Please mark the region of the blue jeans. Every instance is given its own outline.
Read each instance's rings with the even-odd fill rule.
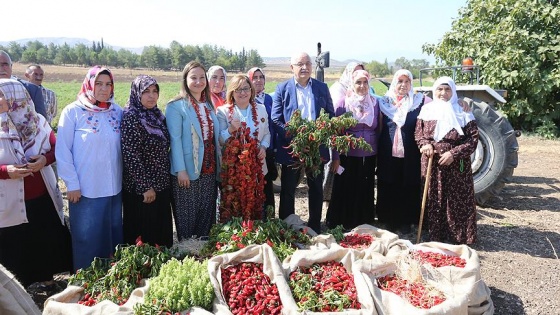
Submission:
[[[108,197],[93,198],[81,197],[78,203],[69,203],[69,217],[73,251],[74,270],[88,267],[95,257],[107,258],[113,255],[116,245],[123,243],[122,210],[122,193],[118,193],[117,195]]]

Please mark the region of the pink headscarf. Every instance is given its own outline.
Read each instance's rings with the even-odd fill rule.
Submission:
[[[97,78],[100,74],[105,74],[109,75],[112,83],[115,81],[111,72],[108,68],[104,68],[100,66],[93,66],[88,72],[82,84],[81,90],[78,94],[78,99],[81,107],[91,111],[106,111],[114,101],[114,85],[112,88],[110,97],[107,102],[100,102],[96,100],[94,94],[95,82]]]
[[[354,118],[360,123],[366,124],[371,127],[373,125],[375,117],[375,111],[376,101],[369,93],[369,86],[370,74],[365,70],[355,70],[352,75],[351,86],[348,88],[345,100],[345,108],[347,112],[352,112]],[[356,93],[353,83],[365,77],[368,83],[368,87],[366,95],[360,95]]]

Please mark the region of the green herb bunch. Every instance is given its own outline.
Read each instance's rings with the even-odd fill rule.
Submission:
[[[207,260],[200,262],[191,257],[185,257],[182,262],[174,258],[164,264],[158,276],[150,280],[149,289],[145,297],[143,304],[138,304],[134,306],[135,314],[143,315],[176,313],[184,311],[196,306],[212,311],[212,304],[215,294],[210,279],[207,267]]]

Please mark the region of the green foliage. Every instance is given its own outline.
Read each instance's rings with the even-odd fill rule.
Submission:
[[[507,116],[514,128],[535,131],[550,138],[557,129],[553,126],[560,124],[560,22],[560,8],[557,1],[535,0],[524,1],[510,0],[469,0],[466,6],[460,9],[458,18],[453,22],[451,31],[445,34],[441,42],[437,44],[424,44],[423,51],[435,55],[438,64],[448,66],[460,64],[463,58],[468,56],[472,57],[477,65],[481,67],[483,83],[495,88],[507,89],[509,102],[500,108]]]
[[[124,67],[128,68],[145,67],[152,69],[170,70],[171,69],[182,70],[186,63],[192,60],[200,61],[206,68],[216,64],[223,66],[226,70],[244,72],[252,66],[265,67],[264,62],[258,51],[254,49],[247,51],[243,48],[241,52],[233,52],[224,48],[206,44],[202,46],[182,45],[176,41],[172,41],[168,49],[153,45],[145,47],[141,55],[122,49],[117,51],[110,47],[105,47],[102,40],[98,42],[93,41],[91,47],[84,44],[78,44],[72,48],[66,43],[60,46],[52,43],[44,44],[36,40],[27,42],[24,46],[14,42],[10,42],[7,48],[0,45],[0,49],[8,52],[13,62],[34,63],[44,64],[92,66],[97,64],[112,67]]]
[[[192,258],[186,257],[182,262],[173,258],[163,265],[158,276],[151,279],[149,289],[144,299],[144,304],[136,304],[134,307],[135,314],[173,314],[190,309],[195,306],[203,308],[207,310],[212,310],[212,302],[214,298],[214,290],[211,283],[207,267],[207,259],[203,262],[199,262]]]

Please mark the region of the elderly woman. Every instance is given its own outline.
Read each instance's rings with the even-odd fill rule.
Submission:
[[[422,173],[425,177],[429,157],[433,158],[426,208],[430,238],[432,241],[449,242],[471,245],[475,243],[477,231],[476,220],[476,208],[474,194],[474,187],[470,156],[477,147],[478,139],[478,128],[472,112],[465,112],[458,102],[455,83],[450,77],[441,77],[433,84],[433,91],[434,101],[424,106],[418,116],[415,133],[415,138],[422,155]]]
[[[211,99],[213,105],[216,109],[225,104],[226,100],[226,85],[227,75],[226,71],[223,67],[216,65],[209,67],[207,72],[208,84],[210,89],[210,93]]]
[[[389,230],[393,231],[397,230],[405,234],[411,232],[411,224],[417,223],[420,214],[421,192],[420,165],[420,154],[414,138],[417,117],[424,103],[431,101],[422,94],[413,92],[412,85],[413,76],[409,70],[401,69],[396,72],[385,96],[380,101],[380,109],[382,113],[382,130],[379,141],[379,147],[377,177],[377,205],[376,209],[378,220],[386,225]]]
[[[379,116],[379,109],[376,99],[369,94],[369,85],[370,75],[366,70],[355,70],[352,75],[352,84],[345,97],[335,104],[335,115],[339,116],[347,112],[351,113],[358,122],[356,126],[349,128],[346,132],[356,137],[362,137],[372,147],[372,151],[368,152],[361,149],[350,149],[345,155],[340,155],[334,150],[331,167],[331,172],[335,172],[332,194],[327,213],[327,223],[331,228],[341,224],[346,229],[351,229],[362,224],[369,224],[373,222],[375,213],[374,188],[378,136],[380,127]]]
[[[230,82],[226,98],[227,103],[218,109],[218,117],[220,128],[220,144],[223,146],[233,145],[226,141],[231,137],[243,137],[238,133],[243,133],[247,127],[251,136],[256,139],[258,146],[258,152],[256,157],[261,167],[262,175],[266,175],[268,170],[265,160],[267,147],[268,149],[270,145],[270,134],[268,120],[268,114],[264,105],[255,103],[255,89],[250,79],[245,75],[235,75]],[[261,219],[263,213],[264,199],[263,204],[257,205],[255,209],[260,209],[244,219]],[[261,191],[255,193],[261,196],[264,192],[264,185]],[[258,181],[260,173],[251,179]],[[228,216],[221,215],[221,220],[227,220]],[[231,187],[234,191],[243,188],[242,187]],[[233,209],[223,209],[227,211]],[[222,193],[222,197],[226,194]]]
[[[159,86],[154,78],[146,75],[140,75],[132,82],[129,99],[124,110],[121,126],[121,144],[123,159],[123,225],[124,241],[129,244],[133,244],[139,235],[144,242],[172,247],[173,243],[173,232],[171,202],[171,178],[169,171],[171,167],[169,159],[170,136],[166,124],[165,117],[157,106],[159,95]]]
[[[336,104],[346,97],[347,91],[352,88],[352,75],[354,71],[359,70],[365,70],[365,69],[362,63],[354,62],[349,62],[345,68],[341,76],[329,89],[330,94],[334,104]],[[323,182],[323,199],[327,201],[331,200],[332,189],[334,177],[334,173],[327,171],[331,168],[332,158],[325,166],[325,176]]]
[[[121,131],[120,127],[122,112],[121,107],[114,102],[114,85],[113,77],[109,69],[94,65],[87,73],[76,101],[66,106],[61,114],[58,126],[58,142],[56,148],[57,167],[59,176],[66,184],[75,269],[88,267],[95,257],[109,257],[114,253],[115,247],[123,242],[122,219],[122,178]]]
[[[206,72],[202,64],[192,60],[185,67],[182,73],[181,89],[180,94],[167,104],[166,111],[166,116],[171,143],[171,169],[175,224],[179,241],[196,236],[209,236],[210,229],[216,218],[217,185],[219,178],[221,157],[218,139],[219,129],[214,107],[210,101],[210,89],[207,83]]]
[[[271,116],[272,98],[269,94],[265,93],[265,85],[266,81],[264,71],[260,68],[254,67],[249,70],[247,75],[252,82],[255,88],[255,103],[264,105],[268,114],[268,120],[270,135],[270,144],[266,151],[266,165],[268,171],[265,176],[266,183],[265,184],[265,195],[266,199],[265,204],[265,208],[270,206],[275,208],[275,202],[273,186],[273,182],[278,176],[278,172],[276,167],[274,147],[275,135],[272,123]]]
[[[52,285],[54,274],[72,270],[72,255],[70,233],[64,225],[63,202],[51,164],[55,161],[54,151],[56,141],[54,133],[43,116],[35,112],[33,103],[24,86],[17,81],[9,79],[0,79],[0,201],[0,263],[13,272],[19,281],[26,287],[35,282],[42,282],[42,285]]]

